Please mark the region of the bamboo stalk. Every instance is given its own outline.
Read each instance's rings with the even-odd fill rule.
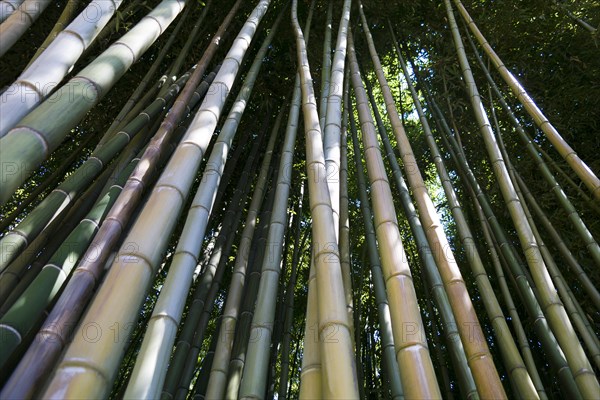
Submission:
[[[197,191],[176,249],[170,272],[164,284],[160,298],[154,310],[144,343],[136,364],[140,366],[135,371],[135,378],[124,396],[134,398],[152,398],[157,396],[163,385],[170,354],[194,271],[201,248],[201,241],[197,239],[204,237],[208,220],[213,205],[214,197],[205,195],[218,187],[228,153],[260,69],[262,61],[277,30],[278,23],[276,23],[260,48],[241,88],[209,157],[200,186]],[[231,10],[229,16],[234,16],[242,1],[238,1]],[[153,385],[146,385],[149,374],[152,378]],[[153,366],[149,362],[156,363],[154,369],[148,370]]]
[[[39,17],[51,2],[50,0],[25,0],[5,21],[0,24],[0,35],[2,39],[0,42],[0,57],[2,57],[21,37],[27,30]]]
[[[531,208],[545,230],[550,236],[568,266],[578,279],[589,298],[596,308],[600,310],[600,295],[596,287],[568,248],[561,237],[535,199],[520,176],[517,174],[517,179],[525,197]]]
[[[239,314],[235,330],[233,340],[230,354],[226,387],[224,398],[234,399],[238,397],[243,371],[246,365],[246,359],[248,344],[252,339],[249,335],[251,331],[251,325],[254,314],[259,285],[262,273],[261,268],[265,258],[269,257],[270,246],[267,242],[270,223],[276,194],[275,185],[280,158],[276,153],[275,158],[271,161],[272,169],[269,174],[271,183],[264,201],[259,219],[258,234],[254,237],[250,253],[248,265],[246,272],[247,277],[244,284],[244,291],[239,306]]]
[[[356,332],[354,325],[353,285],[352,285],[351,260],[350,221],[349,206],[348,183],[348,118],[349,88],[350,84],[349,73],[349,68],[346,68],[344,80],[344,104],[341,131],[340,144],[340,210],[339,233],[340,260],[346,300],[348,316],[351,326],[351,330]]]
[[[118,181],[105,196],[98,200],[92,209],[64,241],[62,246],[57,250],[31,284],[0,320],[0,334],[4,339],[3,350],[0,357],[0,366],[4,366],[7,360],[43,313],[44,309],[49,305],[58,294],[82,255],[91,242],[101,223],[120,193],[125,182],[133,170],[139,159],[134,159],[125,171],[120,176]]]
[[[270,138],[251,202],[239,247],[230,283],[222,319],[221,328],[217,333],[219,337],[206,393],[206,398],[211,399],[224,398],[227,387],[227,377],[230,372],[230,360],[232,356],[232,348],[234,340],[232,333],[236,331],[239,311],[247,277],[248,263],[251,246],[259,210],[264,198],[270,163],[281,119],[284,114],[280,113]],[[298,118],[297,111],[295,117],[291,108],[286,135],[289,130],[290,121]],[[257,59],[258,63],[262,62],[262,57]]]
[[[479,398],[474,380],[465,355],[465,350],[459,334],[457,321],[452,311],[442,278],[438,270],[424,230],[418,216],[394,153],[378,110],[370,85],[367,79],[367,94],[370,99],[377,125],[378,131],[384,145],[385,151],[391,167],[404,211],[417,244],[418,251],[424,267],[424,274],[427,278],[426,282],[433,294],[433,299],[439,311],[451,360],[456,370],[462,392],[465,398]]]
[[[145,99],[154,97],[154,91],[160,89],[161,91],[158,97],[161,97],[170,85],[167,83],[172,83],[176,80],[174,74],[169,74],[170,80],[165,74],[160,78],[158,86],[151,90],[147,90],[148,86],[177,38],[192,9],[188,7],[182,13],[177,24],[171,33],[168,40],[161,48],[159,53],[136,88],[106,131],[99,142],[100,146],[110,139],[115,131],[117,131],[139,112],[137,108],[145,107],[146,103]],[[204,7],[201,19],[207,12],[211,2],[208,2],[207,6]],[[188,54],[183,52],[179,54],[180,57]],[[142,97],[145,92],[146,94]]]
[[[349,53],[352,84],[357,101],[358,113],[361,125],[363,143],[374,208],[374,220],[375,230],[379,245],[382,267],[388,295],[396,355],[404,391],[406,398],[441,398],[441,395],[428,349],[424,330],[412,277],[400,235],[390,187],[376,137],[374,124],[368,106],[368,101],[358,68],[351,32],[349,38]],[[408,366],[419,366],[418,372]]]
[[[535,238],[539,245],[542,256],[548,268],[549,273],[557,287],[560,297],[571,320],[587,348],[597,368],[600,368],[600,348],[597,343],[597,337],[589,331],[583,318],[576,306],[576,301],[572,293],[559,270],[553,257],[545,245],[532,217],[523,194],[522,183],[517,176],[517,172],[511,162],[500,134],[500,127],[492,107],[492,114],[497,134],[498,143],[508,168],[509,174],[515,188],[518,197],[522,204],[526,218],[532,229]],[[532,200],[535,201],[530,194]]]
[[[39,199],[44,191],[49,190],[49,188],[56,187],[67,171],[72,165],[74,161],[83,157],[84,150],[93,142],[94,136],[90,135],[88,137],[83,139],[77,147],[67,158],[62,161],[60,166],[49,176],[45,178],[43,182],[36,186],[25,199],[19,202],[18,204],[10,214],[4,216],[2,221],[0,221],[0,232],[4,232],[8,228],[15,223],[15,219],[32,203]],[[14,230],[15,225],[11,226]]]
[[[454,0],[459,12],[467,24],[469,28],[497,70],[534,121],[554,146],[559,153],[589,189],[596,200],[600,200],[600,180],[589,167],[577,154],[564,139],[539,108],[534,101],[512,73],[507,68],[499,57],[487,41],[463,5],[460,0]]]
[[[329,90],[330,90],[331,66],[332,65],[331,54],[332,18],[333,6],[333,1],[329,0],[327,6],[325,29],[323,37],[323,46],[321,70],[321,83],[319,111],[320,113],[320,124],[321,130],[325,130],[325,125],[327,113]]]
[[[545,352],[548,356],[550,362],[561,383],[561,390],[567,397],[581,398],[571,370],[550,326],[534,293],[535,288],[528,278],[526,268],[517,255],[515,248],[509,241],[491,207],[489,200],[480,187],[462,153],[458,151],[460,147],[454,138],[447,133],[445,129],[440,132],[440,136],[456,161],[461,175],[469,184],[473,191],[473,196],[480,205],[497,241],[500,254],[508,265],[515,285],[524,303],[526,309],[533,323],[533,327]]]
[[[517,309],[515,305],[509,288],[505,278],[499,255],[496,251],[495,244],[492,235],[491,229],[477,198],[471,187],[467,183],[467,189],[471,194],[478,217],[490,255],[504,301],[510,317],[511,323],[515,332],[516,339],[528,371],[533,381],[540,398],[548,398],[533,358],[529,340],[526,334]]]
[[[125,73],[132,64],[146,51],[182,10],[184,6],[184,0],[164,0],[125,35],[111,46],[78,74],[62,86],[51,96],[19,122],[19,126],[12,129],[0,139],[1,161],[12,167],[4,169],[3,184],[0,190],[0,204],[4,204],[25,180],[58,146],[70,131],[100,100]]]
[[[493,166],[494,173],[497,177],[501,191],[516,229],[534,281],[538,291],[538,295],[542,308],[571,368],[578,387],[583,397],[590,398],[600,392],[600,385],[581,345],[574,331],[573,327],[557,294],[556,289],[549,275],[531,228],[527,222],[525,214],[509,176],[508,171],[495,139],[481,101],[466,55],[459,32],[449,0],[444,0],[450,26],[459,60],[477,122],[483,137],[487,152]]]
[[[50,235],[43,249],[31,265],[27,262],[23,264],[23,268],[30,267],[23,274],[18,274],[5,276],[21,257],[17,258],[0,277],[0,303],[4,303],[0,309],[0,314],[7,310],[21,293],[25,290],[58,249],[62,246],[65,239],[84,217],[88,210],[80,205],[81,201],[86,197],[90,197],[89,191],[92,187],[94,193],[91,207],[98,196],[104,196],[116,184],[121,172],[127,168],[133,159],[149,140],[150,134],[145,132],[136,136],[121,153],[116,161],[110,164],[82,195],[69,210],[68,214],[63,219],[59,217],[54,219],[50,225],[43,231],[41,236]],[[5,302],[4,292],[9,292],[10,296]],[[60,229],[51,229],[55,222]],[[85,209],[82,213],[80,208]],[[16,283],[16,286],[11,290]]]
[[[2,95],[3,117],[0,121],[0,138],[6,135],[10,129],[14,128],[20,120],[52,93],[75,64],[88,46],[93,42],[97,35],[108,22],[122,3],[122,0],[113,1],[99,0],[94,0],[65,28],[52,41],[20,75]],[[65,11],[74,6],[68,4]]]
[[[338,244],[340,246],[339,228],[340,224],[341,178],[341,146],[342,124],[342,106],[344,82],[344,75],[347,43],[348,29],[350,17],[351,1],[346,0],[343,4],[336,42],[335,51],[331,66],[331,73],[329,77],[329,87],[327,91],[327,100],[325,120],[322,124],[323,116],[321,116],[320,124],[323,132],[323,143],[328,190],[331,197],[331,204],[333,212],[333,223],[337,228],[335,232]],[[352,302],[352,292],[349,263],[340,259],[346,302],[349,315],[348,319],[350,332],[354,331],[351,308]]]
[[[39,57],[42,52],[48,48],[48,47],[57,36],[73,19],[75,13],[79,7],[80,3],[80,0],[68,0],[66,5],[64,6],[63,11],[54,26],[52,30],[48,35],[42,44],[38,48],[36,52],[29,62],[25,68],[26,69]]]
[[[336,235],[338,227],[333,224],[333,212],[331,206],[331,198],[327,186],[324,154],[316,103],[306,51],[306,44],[297,17],[297,0],[293,0],[292,9],[292,20],[297,46],[297,54],[300,73],[307,159],[306,164],[309,187],[309,199],[313,223],[312,229],[314,242],[313,252],[316,275],[318,306],[318,327],[320,354],[322,362],[322,398],[358,398],[355,363],[352,348],[352,333],[349,328]],[[265,272],[270,270],[268,279],[261,279],[261,287],[267,287],[269,282],[274,282],[279,270],[265,266]],[[262,327],[255,322],[269,322],[268,318],[261,320],[256,313],[254,322],[256,332],[264,331],[268,337],[269,327]],[[244,387],[252,384],[251,376],[244,375],[241,394],[246,394]],[[255,365],[250,361],[257,352],[249,351],[248,365]],[[328,336],[335,332],[336,340],[329,343]],[[268,346],[268,341],[261,341],[260,347]]]
[[[303,178],[300,188],[299,198],[295,214],[295,231],[291,261],[291,268],[290,277],[286,288],[285,301],[285,310],[284,315],[281,357],[281,369],[278,392],[278,399],[286,400],[287,396],[290,373],[290,355],[294,314],[295,291],[297,283],[298,272],[301,256],[300,250],[304,248],[307,237],[307,231],[304,233],[302,241],[300,241],[301,227],[303,219],[303,206],[305,182]]]
[[[372,219],[372,214],[369,201],[367,196],[366,181],[360,155],[360,150],[354,118],[354,113],[349,102],[349,119],[352,136],[354,159],[356,170],[360,205],[365,231],[365,239],[367,243],[369,262],[371,270],[371,277],[373,284],[379,324],[382,340],[381,348],[384,369],[390,382],[390,392],[393,400],[403,399],[404,397],[399,367],[395,355],[395,348],[390,311],[383,272],[381,268],[381,261],[377,252],[377,246],[375,230]],[[357,306],[357,315],[360,313]]]

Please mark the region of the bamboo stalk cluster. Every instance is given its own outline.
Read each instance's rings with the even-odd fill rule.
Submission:
[[[108,35],[122,1],[91,1],[85,5],[71,1],[41,49],[2,94],[0,140],[1,175],[0,200],[7,212],[0,241],[0,398],[87,398],[242,399],[469,398],[594,398],[599,392],[600,348],[597,327],[600,299],[597,268],[600,260],[595,214],[599,180],[554,127],[497,54],[460,1],[453,0],[465,25],[462,33],[450,0],[444,0],[443,42],[459,72],[452,78],[415,51],[418,41],[395,37],[401,23],[379,18],[376,2],[345,1],[275,2],[268,0],[222,2],[226,7],[175,0],[155,1],[151,10],[105,50],[97,41]],[[22,25],[14,24],[30,2],[0,1],[0,32],[8,32],[0,58],[41,15],[46,2]],[[569,223],[558,227],[542,200],[545,196],[527,182],[535,167]],[[457,114],[449,84],[469,93],[468,113],[480,133],[477,137]],[[555,164],[527,130],[535,124],[565,160]],[[100,117],[103,135],[88,139],[78,132]],[[39,84],[53,85],[53,95],[39,90],[24,104],[18,94]],[[514,149],[518,139],[532,166],[527,167]],[[497,72],[515,95],[511,100],[495,80]],[[71,76],[71,68],[89,55],[89,63]],[[90,7],[100,10],[96,21],[86,20]],[[123,105],[113,115],[104,101]],[[142,73],[133,79],[130,69],[141,67]],[[483,83],[488,85],[487,98],[479,93]],[[471,45],[471,55],[462,43],[465,36]],[[401,86],[401,97],[393,93],[394,84]],[[583,243],[577,248],[568,235]],[[399,79],[388,73],[397,67]],[[383,31],[392,45],[380,39]],[[38,190],[29,186],[41,179]],[[135,82],[129,91],[123,82]]]

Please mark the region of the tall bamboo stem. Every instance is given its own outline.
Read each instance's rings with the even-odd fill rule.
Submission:
[[[369,262],[371,270],[371,277],[373,284],[378,315],[379,326],[382,338],[381,349],[385,372],[390,382],[390,391],[393,400],[403,399],[404,397],[399,367],[395,355],[395,348],[390,311],[383,272],[381,268],[381,261],[377,252],[377,246],[375,230],[372,219],[372,214],[367,194],[366,181],[360,154],[360,150],[354,118],[354,113],[349,103],[349,119],[352,136],[354,160],[356,166],[360,205],[365,231],[365,239],[367,243]],[[357,306],[356,315],[360,314]],[[356,286],[360,288],[361,284]]]
[[[409,398],[441,398],[441,395],[428,349],[423,325],[410,269],[402,243],[400,235],[390,187],[387,177],[368,104],[367,98],[358,68],[351,32],[349,38],[349,52],[352,84],[354,89],[361,126],[364,150],[374,206],[374,222],[376,235],[379,243],[382,268],[388,294],[395,349],[405,396]]]
[[[306,164],[309,187],[309,200],[313,222],[313,248],[318,304],[318,334],[321,360],[322,398],[358,398],[358,389],[356,379],[356,370],[352,347],[352,335],[347,318],[346,304],[336,234],[338,227],[333,224],[334,219],[329,190],[327,186],[325,162],[322,137],[319,121],[304,37],[297,18],[297,0],[293,0],[292,9],[292,20],[297,46],[297,53],[302,92],[302,99],[306,148]],[[336,336],[335,341],[328,340],[329,335],[335,331]]]

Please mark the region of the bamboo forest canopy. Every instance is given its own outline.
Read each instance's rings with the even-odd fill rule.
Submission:
[[[0,11],[0,398],[278,398],[421,398],[463,398],[584,399],[600,397],[600,55],[600,3],[592,0],[452,0],[428,1],[334,0],[103,0],[83,1],[1,0]]]

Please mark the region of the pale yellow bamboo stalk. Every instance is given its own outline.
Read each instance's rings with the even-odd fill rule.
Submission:
[[[577,154],[564,139],[539,108],[524,88],[517,79],[508,69],[483,35],[463,5],[460,0],[454,0],[459,12],[467,24],[469,28],[493,64],[496,69],[511,89],[517,98],[534,121],[543,132],[559,153],[589,189],[592,193],[595,199],[600,199],[600,180],[591,169]]]
[[[316,274],[316,280],[318,303],[318,328],[322,367],[322,398],[343,398],[347,399],[358,398],[357,376],[350,329],[348,324],[339,254],[336,237],[337,228],[333,223],[333,213],[326,178],[326,171],[321,132],[304,37],[297,18],[297,0],[293,0],[292,21],[296,39],[298,60],[300,71],[306,150],[306,164],[309,186],[309,194],[311,213],[313,217],[312,231],[313,235],[313,251]],[[329,339],[331,334],[335,334],[334,340]]]
[[[302,359],[302,367],[300,375],[300,379],[299,398],[305,400],[318,400],[322,398],[322,386],[321,361],[319,345],[318,324],[318,299],[314,261],[311,256],[311,261],[309,273],[307,302],[306,311],[306,319],[304,337],[304,353]]]
[[[321,117],[320,125],[323,131],[323,139],[324,153],[327,175],[327,185],[330,193],[334,222],[334,226],[340,226],[341,177],[341,161],[342,99],[344,83],[344,76],[348,29],[350,16],[351,0],[344,0],[338,31],[334,56],[331,65],[331,72],[329,76],[329,86],[327,93],[326,115]],[[351,332],[353,330],[353,319],[351,311],[352,295],[349,262],[341,262],[345,296],[349,315],[348,320]],[[335,229],[336,237],[340,246],[339,229]],[[321,123],[324,116],[325,122]],[[348,245],[347,241],[344,246]],[[350,336],[354,339],[354,335]]]
[[[366,93],[361,78],[351,36],[349,36],[349,60],[352,83],[357,103],[358,114],[361,126],[363,144],[372,196],[375,228],[389,302],[396,355],[402,382],[410,383],[403,386],[406,398],[442,398],[427,345],[424,326],[421,318],[412,276],[400,235],[391,189],[385,170]]]
[[[340,146],[341,128],[342,92],[343,84],[347,42],[347,33],[350,15],[350,10],[351,0],[345,0],[340,21],[335,51],[333,59],[328,91],[327,94],[327,103],[324,127],[322,127],[323,133],[323,145],[327,176],[327,184],[331,198],[331,202],[333,213],[334,225],[338,226],[339,222],[340,200]],[[339,239],[337,229],[335,237]]]
[[[410,143],[398,114],[393,97],[383,71],[360,1],[359,2],[359,11],[375,71],[380,84],[386,105],[387,113],[396,137],[399,149],[405,168],[410,187],[413,191],[423,226],[452,308],[464,348],[468,363],[471,369],[479,395],[483,398],[506,398],[505,393],[482,330],[461,273],[459,269],[444,231],[435,207],[427,190]]]
[[[579,390],[584,398],[595,398],[600,392],[600,386],[596,377],[559,297],[546,266],[531,227],[528,223],[523,207],[518,197],[509,175],[507,167],[493,133],[469,65],[450,1],[444,0],[445,6],[457,53],[476,119],[503,196],[515,227],[534,282],[537,289],[536,296],[553,332],[557,339],[571,369]]]

